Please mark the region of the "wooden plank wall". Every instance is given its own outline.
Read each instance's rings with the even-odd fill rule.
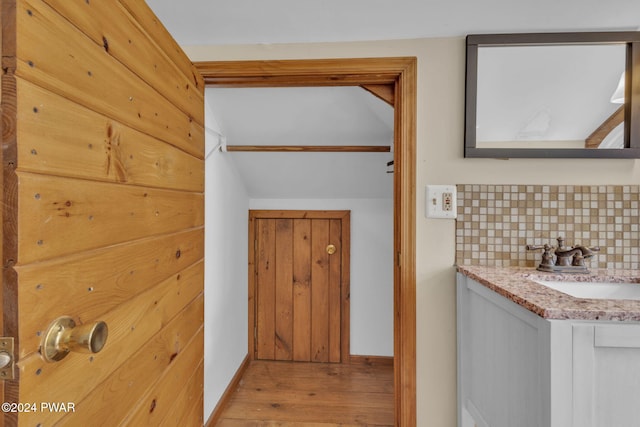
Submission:
[[[36,411],[7,418],[9,424],[32,425],[178,425],[203,425],[203,377],[204,83],[196,70],[142,0],[2,0],[3,58],[2,100],[3,116],[4,217],[3,240],[5,334],[18,336],[19,380],[6,386],[7,400],[18,402],[74,402],[75,413]],[[46,363],[39,354],[40,338],[52,319],[69,314],[80,324],[102,320],[108,324],[109,334],[105,348],[96,355],[73,353],[59,363]]]

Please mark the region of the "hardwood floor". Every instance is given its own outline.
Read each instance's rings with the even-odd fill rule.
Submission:
[[[318,363],[252,361],[216,425],[224,427],[255,426],[314,426],[318,427],[341,426],[390,426],[394,424],[394,401],[393,366],[381,364],[355,364],[349,365]]]

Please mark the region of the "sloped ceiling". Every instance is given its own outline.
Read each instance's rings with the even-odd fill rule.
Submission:
[[[348,145],[393,146],[393,108],[360,87],[304,88],[206,88],[208,128],[222,133],[228,145]],[[226,152],[212,154],[225,156],[236,166],[251,198],[391,198],[393,176],[388,172],[387,162],[393,159],[393,153]]]
[[[636,30],[640,25],[640,2],[636,0],[386,0],[215,0],[147,0],[150,6],[181,45],[326,42],[421,38],[426,37],[461,36],[472,33],[626,30]]]
[[[631,30],[640,29],[640,0],[394,0],[326,0],[316,1],[292,0],[147,0],[150,6],[180,45],[253,44],[357,41],[462,36],[473,33]],[[301,88],[293,90],[275,89],[276,93],[261,89],[207,89],[208,126],[221,129],[229,144],[240,145],[359,144],[388,146],[393,130],[391,108],[360,88],[344,88],[331,92],[326,89]],[[312,153],[220,153],[236,164],[252,198],[312,198],[391,197],[392,174],[387,174],[386,162],[393,158],[391,153],[342,154]]]

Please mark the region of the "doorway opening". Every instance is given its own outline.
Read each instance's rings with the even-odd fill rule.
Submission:
[[[314,60],[258,61],[200,62],[195,64],[207,84],[222,87],[280,87],[303,86],[389,86],[393,88],[394,122],[394,288],[394,374],[395,423],[399,426],[416,426],[416,388],[415,237],[416,87],[417,59],[412,58],[381,58]]]

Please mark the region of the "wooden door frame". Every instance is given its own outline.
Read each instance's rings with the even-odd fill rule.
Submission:
[[[255,333],[254,329],[256,324],[256,284],[255,261],[255,250],[251,250],[254,246],[257,237],[255,233],[255,220],[260,219],[336,219],[341,221],[342,227],[341,253],[342,259],[340,307],[341,320],[340,324],[341,344],[341,363],[349,363],[350,359],[350,211],[340,210],[325,211],[311,210],[249,210],[249,237],[248,244],[249,249],[248,281],[249,285],[248,294],[248,313],[249,317],[248,326],[248,352],[250,360],[255,360]]]
[[[360,58],[292,60],[219,61],[195,62],[196,67],[208,86],[227,87],[359,86],[366,85],[394,85],[394,105],[395,123],[394,130],[394,361],[395,417],[397,426],[415,426],[417,421],[416,412],[416,265],[415,213],[416,181],[415,175],[416,155],[417,63],[416,57],[391,57],[387,58]]]

